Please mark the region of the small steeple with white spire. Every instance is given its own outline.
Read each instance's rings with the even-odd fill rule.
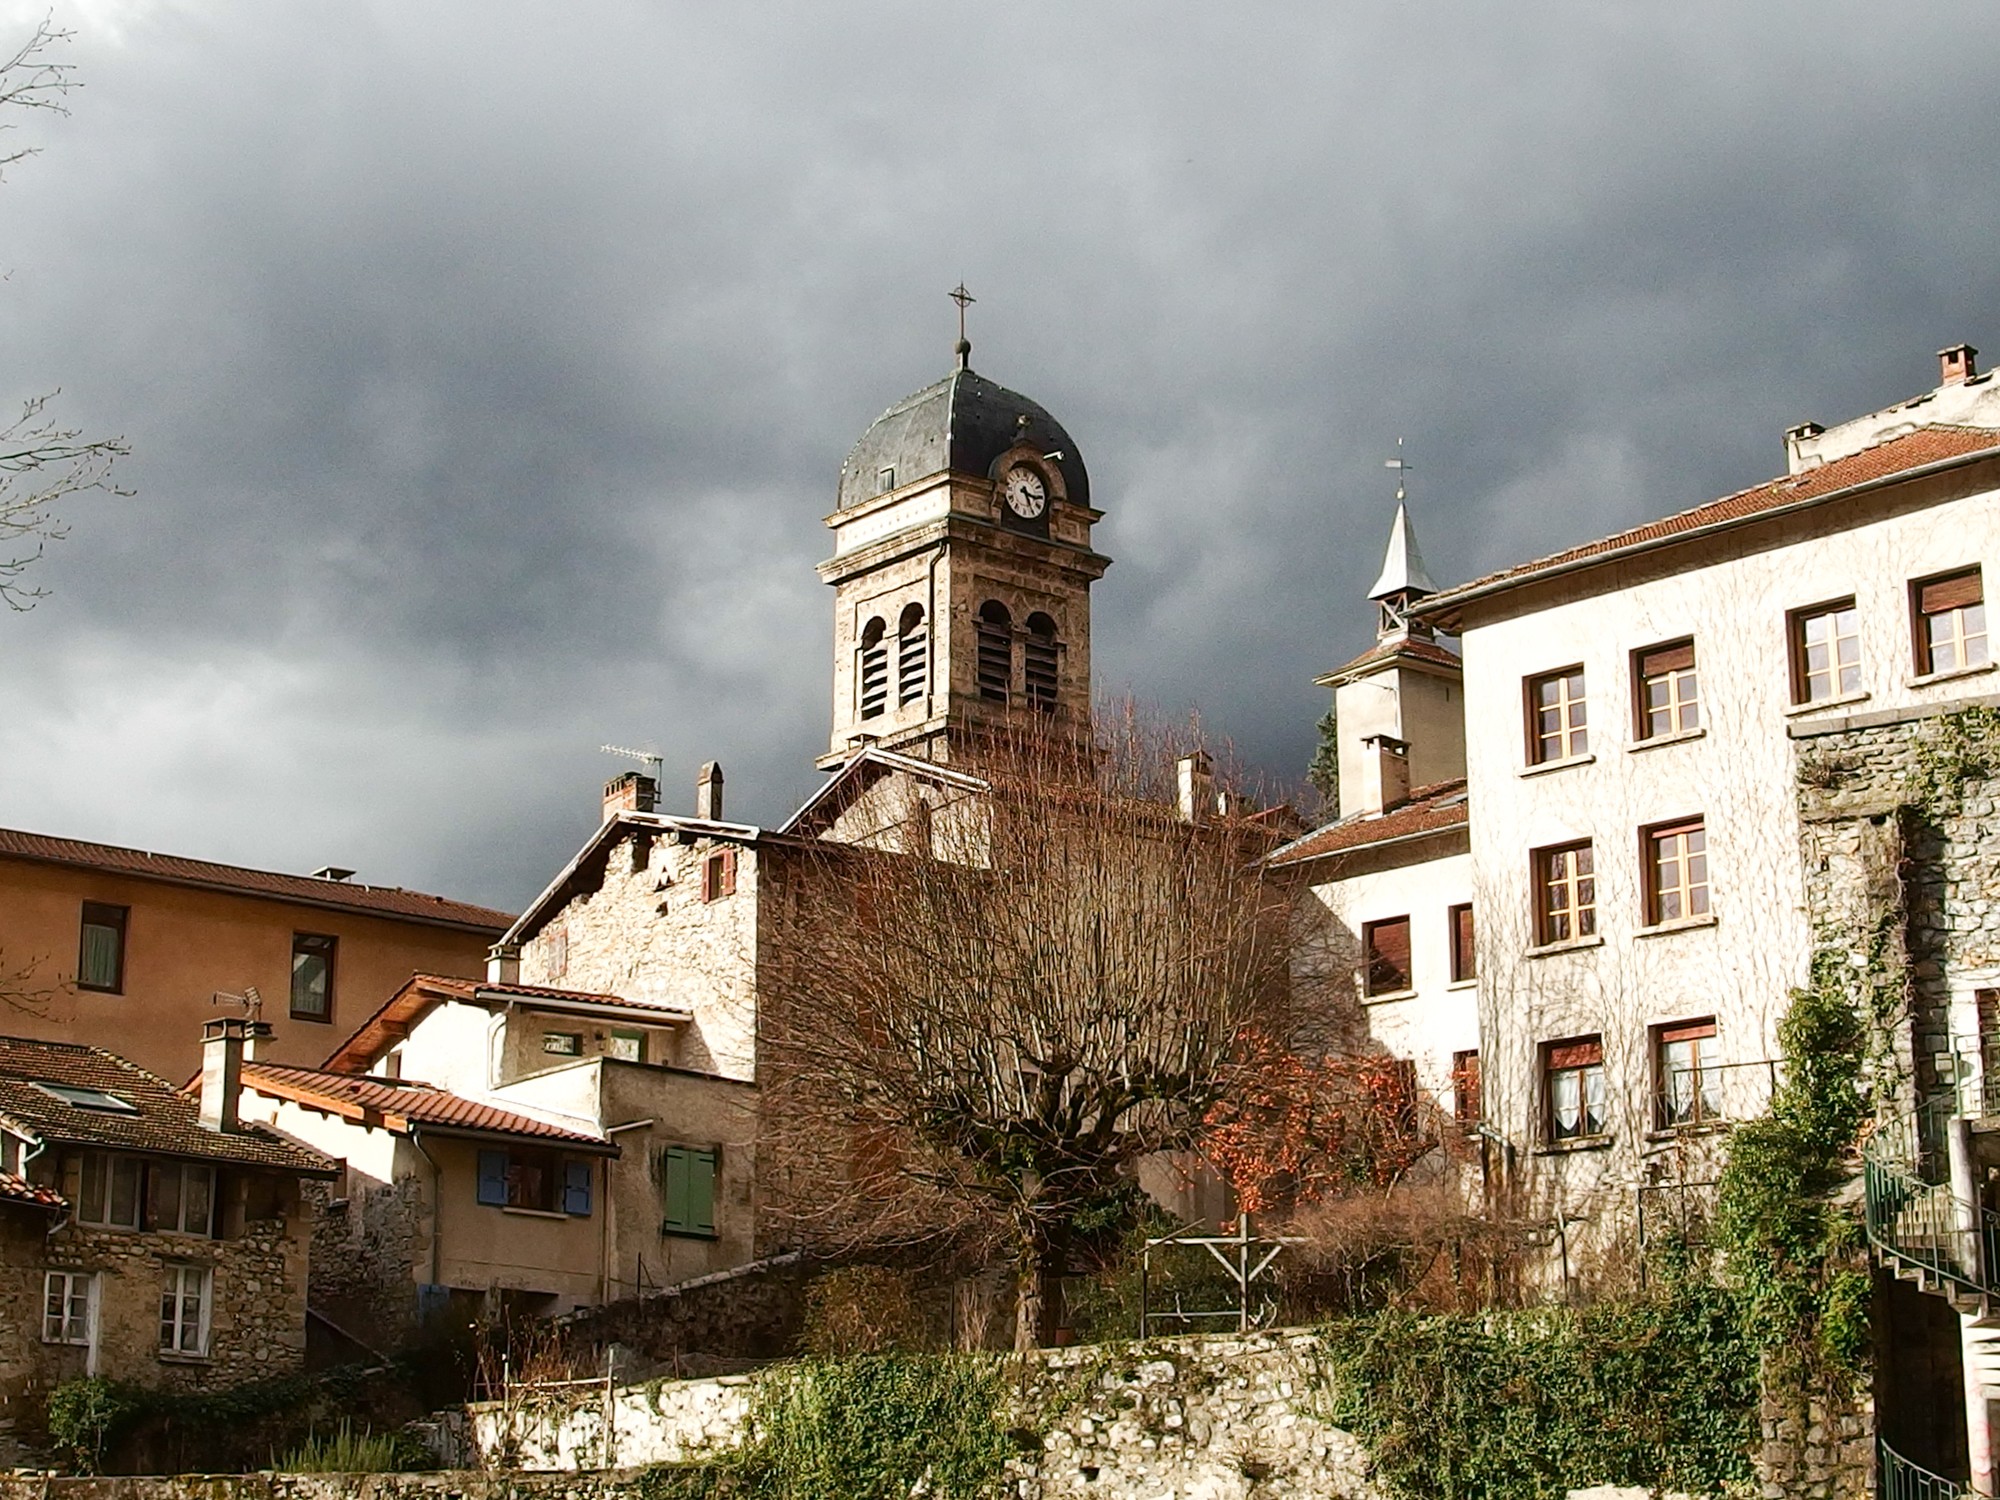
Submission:
[[[1399,485],[1398,502],[1382,571],[1368,595],[1381,606],[1378,635],[1382,640],[1397,634],[1416,634],[1428,639],[1433,633],[1427,623],[1410,619],[1409,608],[1415,600],[1439,591],[1428,574],[1410,522],[1402,490]]]

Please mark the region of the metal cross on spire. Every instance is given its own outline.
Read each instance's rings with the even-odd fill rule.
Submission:
[[[1397,456],[1385,461],[1385,468],[1397,471],[1397,481],[1396,498],[1400,504],[1406,499],[1406,490],[1403,476],[1414,470],[1414,466],[1409,464],[1402,456],[1404,440],[1400,435],[1396,440]]]
[[[969,368],[969,356],[971,347],[966,330],[966,308],[977,300],[962,282],[946,295],[957,304],[959,337],[956,348],[960,369]]]

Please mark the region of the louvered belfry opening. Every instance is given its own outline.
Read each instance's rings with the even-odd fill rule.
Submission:
[[[899,624],[897,662],[897,702],[899,707],[920,701],[925,697],[928,686],[928,639],[923,608],[913,602],[903,610]]]
[[[1011,615],[1006,606],[996,601],[987,601],[979,610],[976,622],[977,686],[979,695],[983,700],[1004,704],[1009,702],[1011,693],[1013,636]]]
[[[869,620],[862,634],[860,660],[860,694],[861,718],[878,717],[886,711],[889,686],[889,662],[885,623],[879,617]]]
[[[1051,712],[1057,707],[1058,685],[1058,653],[1055,622],[1048,614],[1037,613],[1030,616],[1027,622],[1028,633],[1024,648],[1024,689],[1028,707],[1043,712]]]

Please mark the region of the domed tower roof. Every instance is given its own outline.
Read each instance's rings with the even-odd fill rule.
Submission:
[[[894,405],[866,430],[849,454],[840,474],[838,508],[847,509],[892,489],[947,471],[989,478],[997,459],[1025,439],[1059,469],[1069,502],[1089,506],[1088,474],[1077,448],[1061,425],[1036,402],[974,373],[964,364],[945,378]],[[885,484],[884,470],[894,471]]]

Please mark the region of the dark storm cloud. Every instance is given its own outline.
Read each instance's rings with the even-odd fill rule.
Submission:
[[[951,283],[972,283],[976,367],[1055,410],[1087,453],[1114,567],[1095,595],[1099,683],[1202,711],[1256,763],[1295,774],[1323,704],[1309,677],[1360,648],[1390,503],[1382,457],[1409,437],[1419,532],[1436,576],[1457,579],[1766,478],[1788,424],[1858,414],[1932,384],[1931,349],[1996,331],[1991,9],[1963,0],[1884,17],[1862,5],[1535,6],[795,5],[180,5],[98,0],[61,9],[87,82],[72,119],[33,125],[45,153],[0,185],[0,327],[14,393],[63,384],[66,413],[132,440],[134,501],[85,505],[42,573],[55,598],[0,628],[0,822],[298,869],[335,861],[387,879],[513,905],[537,889],[593,821],[600,741],[657,745],[678,807],[702,758],[726,762],[733,813],[774,820],[811,787],[827,720],[828,599],[814,575],[839,461],[869,419],[947,365]],[[19,31],[42,6],[0,8]]]

